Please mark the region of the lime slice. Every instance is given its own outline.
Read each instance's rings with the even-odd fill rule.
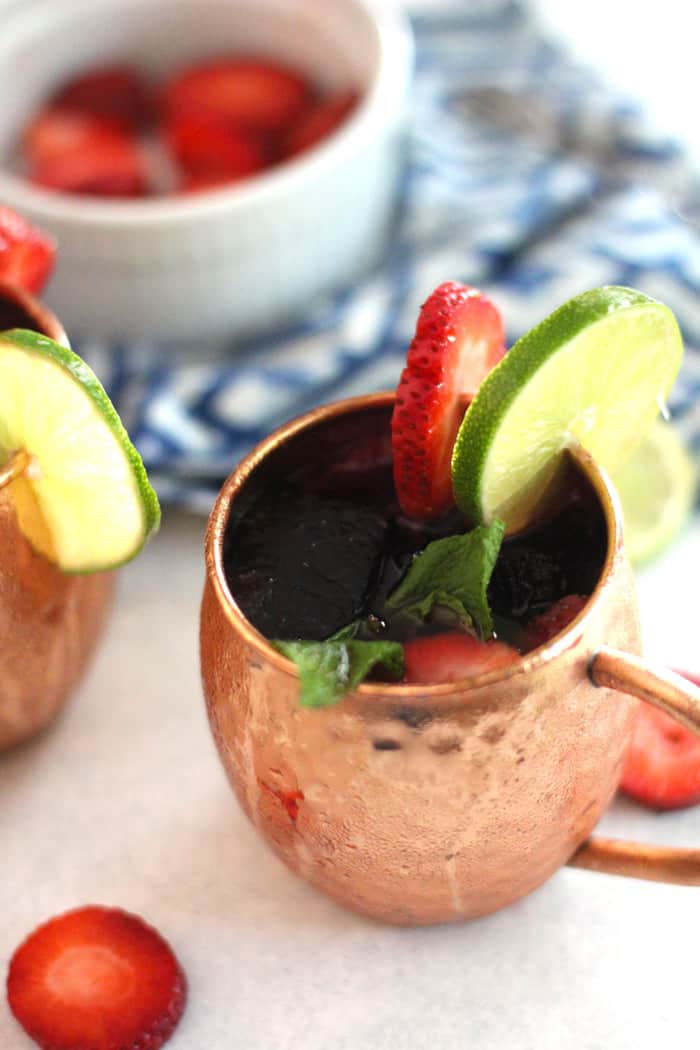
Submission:
[[[19,449],[29,454],[29,466],[6,490],[14,503],[19,526],[34,548],[66,572],[79,573],[113,568],[133,558],[159,523],[160,513],[157,498],[148,481],[145,469],[104,389],[88,366],[71,350],[37,333],[18,329],[0,334],[0,468]]]
[[[657,420],[643,442],[614,475],[613,479],[622,503],[625,528],[625,543],[631,560],[636,564],[640,564],[657,554],[673,540],[691,513],[698,487],[698,476],[695,464],[676,430],[667,423]]]
[[[569,301],[520,339],[487,377],[467,411],[453,450],[452,473],[455,501],[470,520],[486,523],[502,517],[511,533],[527,525],[555,487],[565,449],[580,444],[608,471],[614,472],[644,436],[665,402],[681,363],[682,341],[676,320],[669,308],[637,291],[620,287],[606,287],[588,291]]]

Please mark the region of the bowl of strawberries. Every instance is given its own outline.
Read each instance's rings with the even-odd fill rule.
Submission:
[[[179,340],[225,339],[265,331],[296,317],[317,298],[355,280],[381,257],[391,223],[402,162],[402,136],[411,69],[411,36],[403,15],[377,0],[150,0],[33,0],[6,13],[0,43],[0,68],[8,85],[0,118],[0,199],[46,228],[60,243],[60,261],[46,298],[71,331],[82,337]]]

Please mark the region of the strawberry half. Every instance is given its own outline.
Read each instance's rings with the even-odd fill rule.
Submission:
[[[468,403],[487,374],[505,353],[503,321],[497,308],[475,288],[448,281],[439,286],[421,307],[415,334],[408,351],[406,364],[397,389],[392,422],[395,484],[400,505],[406,514],[419,520],[439,518],[452,507],[451,458],[454,443]]]
[[[166,940],[139,918],[117,909],[89,906],[58,916],[35,930],[13,954],[6,983],[10,1008],[23,1028],[45,1050],[134,1050],[141,1047],[156,1050],[168,1039],[180,1019],[186,1001],[186,979]]]
[[[0,205],[0,281],[14,285],[32,293],[40,293],[53,268],[56,252],[56,246],[54,241],[7,207]]]
[[[165,137],[169,150],[187,174],[220,183],[227,181],[232,182],[259,172],[266,166],[266,156],[262,145],[256,137],[247,131],[194,115],[177,114],[168,119],[165,129]]]
[[[335,131],[348,117],[357,105],[359,97],[356,91],[346,91],[341,94],[318,101],[307,108],[290,128],[284,142],[283,155],[289,159],[315,146]]]
[[[92,69],[66,82],[55,94],[51,100],[51,108],[59,108],[115,121],[125,130],[135,130],[149,123],[153,115],[153,105],[149,89],[143,78],[132,67],[116,65]]]
[[[404,644],[405,672],[404,682],[410,683],[433,684],[456,681],[479,674],[504,668],[518,661],[521,657],[517,651],[504,643],[493,640],[484,642],[468,634],[455,632],[413,639]]]
[[[563,631],[568,624],[578,615],[588,602],[588,597],[574,594],[565,596],[552,604],[549,609],[537,616],[528,623],[524,629],[529,649],[533,649],[544,644]]]
[[[668,715],[643,701],[639,707],[632,737],[627,748],[620,786],[625,793],[651,808],[662,810],[685,807],[700,802],[700,737],[682,726]],[[697,677],[685,674],[690,681],[699,686],[700,681]]]
[[[25,148],[30,167],[30,177],[35,183],[64,192],[110,196],[141,196],[147,191],[147,176],[145,156],[136,137],[124,132],[118,123],[104,118],[57,109],[44,111],[30,126],[25,133]]]
[[[269,61],[243,58],[238,58],[200,64],[186,70],[170,82],[164,93],[165,108],[171,114],[189,114],[221,121],[260,132],[278,132],[291,123],[303,109],[310,93],[308,80],[292,70]]]

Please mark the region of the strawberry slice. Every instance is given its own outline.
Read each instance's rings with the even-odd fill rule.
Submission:
[[[640,802],[654,809],[663,810],[686,807],[700,802],[700,737],[682,726],[667,714],[642,701],[639,708],[632,736],[627,748],[620,786],[623,791]],[[700,679],[684,672],[684,677],[700,687]]]
[[[555,636],[562,632],[567,625],[572,621],[587,604],[588,598],[581,595],[574,594],[567,595],[555,602],[544,612],[537,616],[527,624],[524,630],[529,649],[533,649],[546,643]]]
[[[405,672],[405,682],[410,683],[432,684],[457,681],[467,677],[504,668],[518,661],[521,657],[516,650],[502,642],[493,640],[484,642],[468,634],[454,632],[412,639],[404,644]]]
[[[180,181],[177,187],[177,192],[185,194],[205,192],[230,186],[233,180],[225,175],[209,174],[185,174]]]
[[[117,122],[84,114],[52,109],[44,112],[30,125],[25,134],[25,147],[32,181],[43,186],[65,192],[106,196],[141,196],[147,192],[147,173],[145,156],[136,137],[123,131]]]
[[[346,91],[341,94],[318,101],[307,108],[290,128],[285,139],[282,152],[285,157],[290,158],[302,153],[315,146],[335,131],[348,117],[357,105],[359,97],[356,91]]]
[[[10,963],[7,981],[8,1000],[13,1014],[29,1035],[45,1050],[136,1050],[137,1046],[157,1050],[168,1039],[182,1015],[186,998],[186,978],[166,941],[140,918],[117,909],[89,906],[54,918],[34,931],[16,951]]]
[[[87,142],[100,141],[110,142],[114,136],[122,136],[122,129],[117,122],[103,118],[97,118],[88,114],[72,113],[66,110],[49,108],[42,111],[25,129],[23,144],[26,157],[31,166],[38,167],[50,162],[56,158],[81,149]]]
[[[108,119],[117,122],[126,131],[133,131],[149,123],[153,115],[153,105],[149,89],[145,81],[136,70],[128,66],[114,65],[92,69],[67,81],[55,94],[51,100],[51,107]]]
[[[168,119],[164,133],[170,151],[187,174],[218,182],[228,181],[233,182],[260,172],[266,165],[266,155],[261,142],[250,132],[195,115],[175,114]]]
[[[39,293],[46,282],[53,268],[56,252],[56,246],[54,241],[7,207],[0,205],[0,281],[17,286],[32,293]]]
[[[400,504],[406,514],[419,520],[429,520],[443,516],[454,504],[451,480],[451,456],[454,443],[469,400],[492,367],[500,361],[505,352],[503,322],[497,308],[475,288],[448,281],[439,286],[421,307],[415,335],[408,350],[407,359],[397,390],[392,422],[395,485]]]
[[[310,93],[310,86],[307,80],[294,71],[273,62],[248,58],[237,58],[200,64],[184,71],[167,85],[164,97],[165,108],[169,113],[197,115],[262,132],[277,132],[290,124],[304,108]]]

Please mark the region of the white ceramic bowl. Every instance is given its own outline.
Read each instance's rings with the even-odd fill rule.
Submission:
[[[52,232],[59,241],[59,264],[45,297],[72,336],[198,340],[240,335],[272,327],[295,315],[321,293],[357,278],[380,255],[391,220],[401,165],[401,132],[412,63],[411,35],[404,17],[388,0],[25,0],[2,15],[0,38],[0,83],[4,84],[0,118],[0,199]],[[265,54],[299,67],[328,88],[355,84],[363,93],[362,103],[341,129],[314,150],[245,183],[211,193],[135,201],[110,201],[45,192],[11,172],[16,141],[25,122],[60,81],[77,70],[116,59],[132,62],[158,77],[185,64],[229,51]]]

